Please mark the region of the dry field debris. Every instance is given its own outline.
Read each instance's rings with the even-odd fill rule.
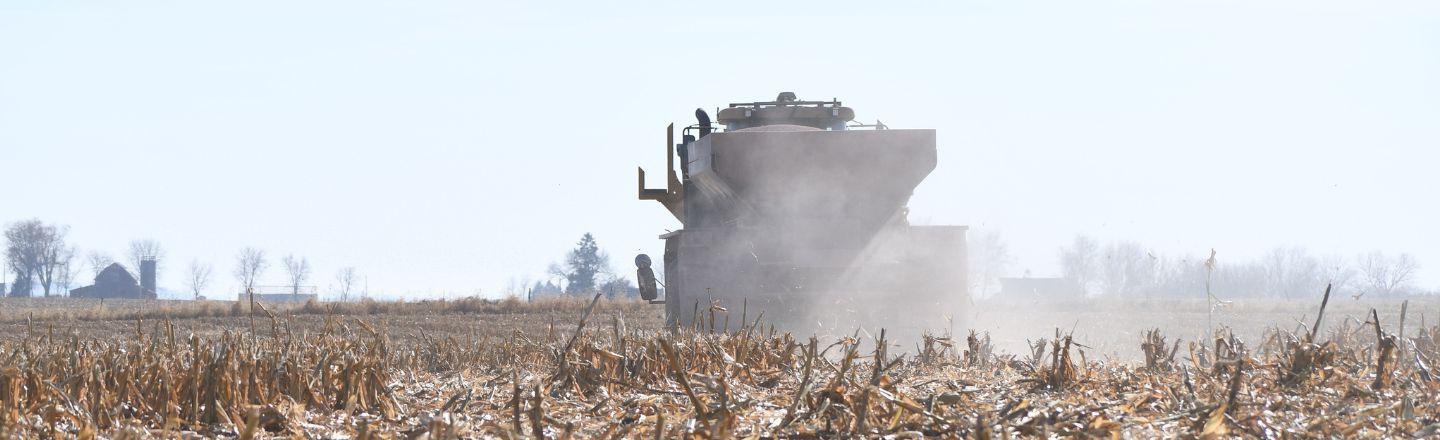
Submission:
[[[174,320],[137,320],[118,338],[83,337],[44,326],[28,325],[23,336],[0,340],[0,435],[44,437],[181,438],[733,438],[1265,437],[1269,438],[1420,437],[1440,432],[1437,397],[1440,379],[1431,367],[1440,355],[1440,327],[1421,328],[1409,336],[1384,333],[1377,314],[1357,326],[1345,321],[1322,332],[1322,321],[1297,332],[1273,329],[1253,347],[1223,329],[1207,342],[1169,340],[1156,328],[1134,343],[1145,352],[1144,363],[1090,360],[1083,342],[1058,329],[1038,329],[1032,352],[1020,356],[994,352],[987,334],[971,332],[963,343],[945,335],[925,335],[913,348],[894,345],[884,333],[825,341],[777,333],[757,321],[731,332],[692,328],[669,331],[630,327],[620,314],[597,312],[595,301],[575,304],[568,321],[548,323],[544,331],[493,333],[459,331],[400,339],[376,316],[259,314],[252,325],[245,319],[212,336],[181,334]],[[301,326],[300,319],[320,320],[319,325]]]

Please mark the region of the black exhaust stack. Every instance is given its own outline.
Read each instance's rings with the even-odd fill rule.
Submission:
[[[702,138],[708,135],[712,132],[712,123],[708,113],[701,109],[697,108],[695,112],[695,116],[698,121],[699,129],[699,137]]]

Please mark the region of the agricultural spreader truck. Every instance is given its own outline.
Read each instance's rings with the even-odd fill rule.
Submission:
[[[740,328],[741,315],[794,331],[817,327],[849,332],[859,326],[943,326],[969,303],[966,274],[966,226],[912,226],[907,219],[907,204],[915,188],[937,166],[936,133],[931,129],[891,129],[882,124],[856,124],[854,111],[837,101],[802,101],[786,91],[770,102],[733,103],[719,111],[714,122],[702,108],[695,111],[697,122],[683,129],[679,143],[674,140],[674,124],[667,127],[665,189],[646,189],[644,168],[639,170],[639,199],[659,201],[683,226],[659,236],[664,242],[662,277],[655,277],[650,257],[643,254],[636,258],[644,298],[665,305],[667,324],[718,330],[723,325]],[[657,282],[663,288],[664,300],[658,298]],[[715,318],[718,309],[727,317]]]

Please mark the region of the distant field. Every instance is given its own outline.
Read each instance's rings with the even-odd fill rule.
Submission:
[[[57,297],[13,298],[13,297],[0,298],[0,321],[24,320],[28,317],[39,318],[77,317],[90,318],[103,318],[120,313],[132,313],[146,311],[171,311],[176,313],[204,309],[218,309],[231,307],[234,301],[223,301],[207,300],[203,301],[181,300],[96,299],[81,299]]]
[[[1028,340],[1052,336],[1057,329],[1070,333],[1093,354],[1124,359],[1139,359],[1139,348],[1134,341],[1155,327],[1174,337],[1196,342],[1210,328],[1228,328],[1243,339],[1257,339],[1269,328],[1294,329],[1301,325],[1312,325],[1321,302],[1318,294],[1313,299],[1237,299],[1219,306],[1211,314],[1206,302],[1199,299],[1080,299],[1076,301],[982,301],[969,308],[956,331],[961,337],[966,328],[989,333],[998,348],[1022,352]],[[28,317],[36,322],[61,321],[87,321],[77,331],[131,325],[134,318],[156,319],[166,315],[181,318],[207,318],[194,322],[179,321],[179,325],[192,326],[199,332],[236,325],[239,316],[246,316],[241,304],[231,301],[174,301],[158,299],[0,298],[0,326],[22,324]],[[424,321],[436,326],[504,325],[508,328],[535,329],[566,318],[581,301],[549,301],[536,305],[462,299],[458,301],[413,302],[406,306],[391,302],[332,303],[305,309],[304,303],[265,303],[270,312],[320,316],[328,312],[344,315],[372,315],[397,325],[396,331],[406,334],[408,326],[423,326]],[[1383,327],[1398,332],[1401,302],[1409,301],[1407,324],[1412,329],[1435,323],[1440,313],[1440,298],[1422,297],[1407,299],[1358,299],[1336,296],[1329,303],[1324,329],[1348,320],[1351,329],[1368,320],[1369,308],[1378,309]],[[615,307],[637,329],[660,329],[663,317],[661,307],[628,302],[605,303],[602,309]]]
[[[991,300],[977,302],[958,323],[969,325],[955,330],[961,338],[967,328],[989,333],[997,347],[1014,353],[1026,349],[1027,341],[1053,335],[1055,329],[1070,333],[1094,355],[1135,361],[1140,355],[1136,341],[1148,330],[1157,328],[1171,337],[1194,342],[1207,332],[1207,327],[1229,329],[1245,340],[1258,339],[1269,328],[1292,329],[1312,325],[1320,304],[1319,295],[1304,300],[1240,299],[1218,306],[1211,315],[1206,301],[1186,299],[1146,299],[1130,300],[1109,298],[1057,301],[1025,301]],[[267,303],[268,310],[281,314],[320,315],[327,313],[364,316],[396,324],[390,328],[402,337],[420,328],[457,326],[482,328],[488,332],[513,329],[531,331],[547,327],[553,319],[563,323],[583,301],[550,300],[534,305],[470,299],[445,301],[340,303],[321,306],[289,303]],[[21,324],[28,318],[35,322],[86,321],[73,327],[81,333],[98,333],[133,325],[136,316],[151,320],[164,316],[205,319],[179,320],[176,324],[204,334],[248,323],[243,307],[234,301],[140,300],[45,298],[0,298],[0,329]],[[1407,324],[1411,328],[1435,324],[1440,316],[1440,297],[1423,296],[1406,299],[1357,299],[1337,296],[1332,298],[1323,328],[1332,330],[1344,320],[1352,330],[1368,319],[1369,310],[1375,307],[1386,330],[1398,331],[1401,303],[1409,300]],[[602,309],[622,314],[633,329],[658,330],[663,322],[663,308],[635,302],[602,302]]]
[[[585,303],[583,299],[575,298],[530,303],[475,299],[432,300],[409,302],[297,303],[265,303],[261,305],[296,330],[313,329],[324,325],[326,315],[362,320],[386,329],[390,336],[402,340],[421,337],[422,332],[437,335],[489,336],[509,334],[516,330],[527,333],[548,332],[552,322],[563,327]],[[18,337],[28,331],[55,331],[63,335],[73,333],[96,338],[134,333],[138,319],[142,326],[155,326],[167,317],[180,331],[205,336],[213,336],[229,331],[249,331],[253,320],[261,330],[268,330],[271,319],[260,310],[251,316],[243,304],[231,301],[141,300],[44,298],[2,298],[0,302],[0,339]],[[631,301],[601,301],[597,307],[601,314],[620,316],[637,329],[658,330],[664,317],[658,307]]]

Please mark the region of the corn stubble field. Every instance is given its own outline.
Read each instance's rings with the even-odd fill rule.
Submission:
[[[1436,398],[1440,379],[1430,365],[1440,357],[1440,329],[1419,316],[1438,307],[1435,301],[1367,301],[1331,298],[1323,317],[1319,297],[1303,301],[1239,304],[1212,314],[1203,302],[1158,303],[1132,310],[1105,302],[1051,306],[1039,302],[978,303],[970,323],[987,331],[929,335],[897,345],[885,331],[821,340],[774,332],[759,320],[729,331],[663,330],[658,308],[633,302],[558,300],[529,303],[472,300],[324,305],[256,310],[220,303],[55,306],[57,301],[0,302],[0,436],[146,438],[738,438],[1259,437],[1302,438],[1427,436],[1440,429]],[[1207,318],[1220,322],[1213,336],[1205,337]]]

